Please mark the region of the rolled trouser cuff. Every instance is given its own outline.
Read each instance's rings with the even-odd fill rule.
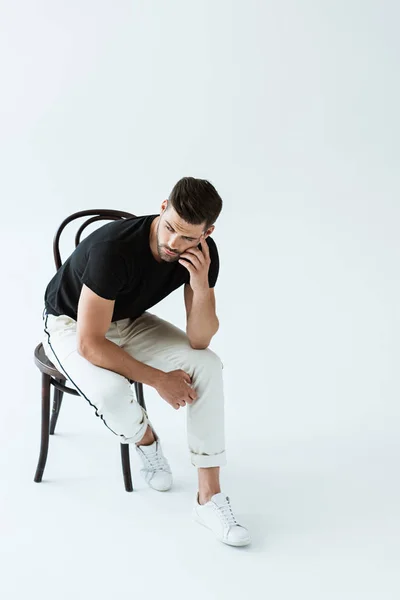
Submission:
[[[225,466],[227,462],[226,451],[216,454],[210,455],[200,454],[196,454],[190,451],[191,462],[195,467],[199,468],[203,468],[220,467]]]
[[[143,438],[147,430],[149,424],[150,424],[146,411],[143,408],[143,421],[140,425],[139,429],[133,436],[128,437],[122,434],[120,436],[120,442],[128,444],[129,443],[136,443],[140,442]]]

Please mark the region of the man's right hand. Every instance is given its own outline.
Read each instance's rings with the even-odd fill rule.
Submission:
[[[173,408],[177,410],[182,406],[193,403],[193,401],[197,399],[197,394],[195,390],[191,385],[191,378],[184,370],[176,370],[164,373],[154,387],[163,399],[165,399]]]

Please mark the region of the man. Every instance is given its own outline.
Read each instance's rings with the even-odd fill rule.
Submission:
[[[171,469],[163,453],[160,440],[145,411],[136,400],[130,380],[150,385],[176,410],[186,406],[188,443],[192,463],[198,470],[198,490],[193,511],[193,518],[213,531],[219,540],[235,547],[250,543],[249,531],[237,523],[228,497],[220,491],[219,469],[226,464],[224,429],[224,406],[222,364],[218,356],[207,347],[220,326],[215,310],[214,287],[218,277],[219,263],[217,246],[210,236],[222,208],[222,199],[209,181],[188,177],[176,182],[168,200],[163,201],[160,213],[111,222],[99,228],[84,239],[58,271],[46,288],[44,317],[45,333],[43,343],[46,355],[95,409],[96,413],[121,442],[134,444],[143,465],[141,472],[148,485],[157,491],[167,491],[172,485]],[[183,284],[187,319],[186,333],[147,310]]]

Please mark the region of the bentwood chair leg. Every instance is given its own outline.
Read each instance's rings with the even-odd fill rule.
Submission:
[[[54,434],[60,410],[63,397],[63,392],[54,387],[54,393],[52,410],[50,426],[50,435]],[[61,379],[56,381],[61,382]]]
[[[133,488],[131,474],[130,461],[129,448],[129,444],[125,444],[121,443],[121,457],[123,474],[124,478],[125,490],[128,492],[132,492]]]
[[[143,388],[143,384],[140,382],[134,382],[135,389],[137,398],[139,405],[143,407],[146,411],[146,406],[144,398]]]
[[[34,479],[35,482],[41,482],[47,459],[49,439],[49,424],[50,402],[50,381],[51,377],[45,373],[42,373],[42,410],[41,433],[41,443],[39,459]]]
[[[121,457],[125,488],[127,492],[132,492],[133,490],[130,465],[129,444],[120,444],[121,448]],[[146,408],[143,391],[143,386],[141,382],[134,382],[135,390],[138,402],[146,411]]]

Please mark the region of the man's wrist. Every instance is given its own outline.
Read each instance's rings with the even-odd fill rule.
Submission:
[[[129,376],[131,380],[135,381],[140,382],[156,389],[160,384],[166,374],[165,372],[161,370],[139,362],[141,368],[138,371],[137,369]]]
[[[194,290],[193,291],[193,296],[197,298],[198,299],[205,299],[209,298],[210,294],[210,289],[208,286],[206,287]]]
[[[147,384],[155,389],[157,389],[164,379],[166,374],[167,373],[162,370],[150,367],[151,371],[149,374],[149,376]]]

